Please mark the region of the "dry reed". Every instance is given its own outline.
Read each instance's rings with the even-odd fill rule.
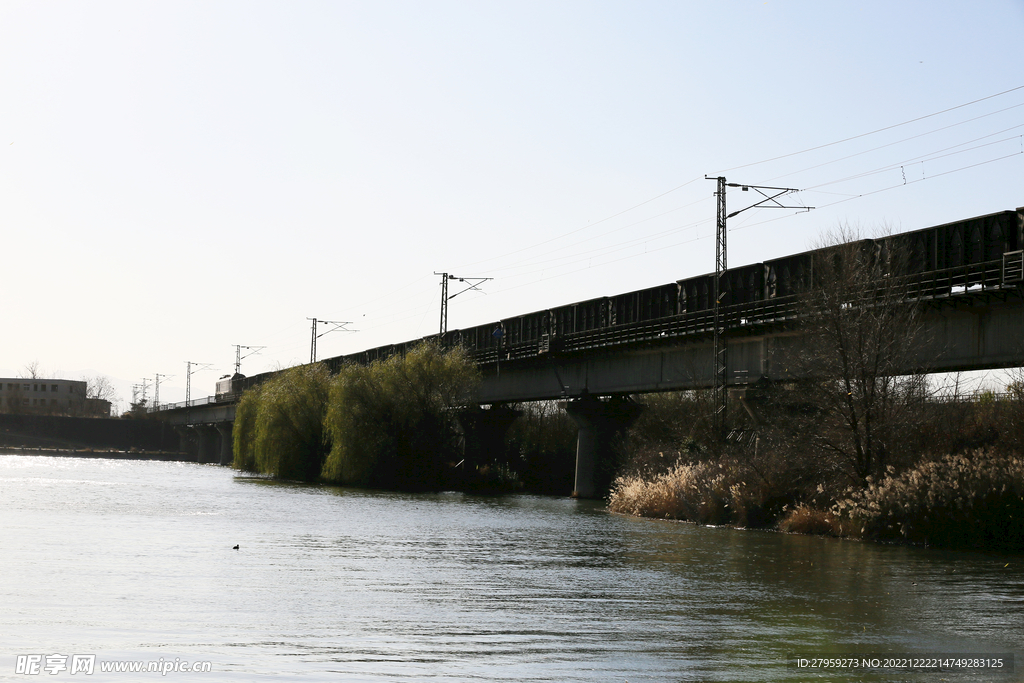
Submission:
[[[667,471],[652,478],[637,476],[621,476],[614,482],[608,508],[615,512],[639,516],[686,520],[707,524],[740,523],[745,522],[745,513],[753,498],[746,482],[738,479],[735,470],[705,462],[691,464],[679,464]]]
[[[1019,550],[1024,549],[1024,459],[1017,456],[1003,456],[987,451],[975,451],[967,454],[947,455],[939,459],[923,462],[899,474],[892,470],[879,482],[870,481],[865,489],[851,491],[832,508],[832,513],[841,518],[844,532],[854,536],[878,540],[898,540],[948,547],[966,547]]]

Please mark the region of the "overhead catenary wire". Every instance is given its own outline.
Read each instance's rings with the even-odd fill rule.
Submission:
[[[571,245],[559,248],[558,252],[578,245],[587,242],[645,223],[692,206],[710,201],[711,197],[703,197],[695,201],[634,222],[578,241]],[[549,262],[565,258],[573,258],[581,253],[591,253],[585,251],[573,255],[540,261],[528,259],[523,259],[502,267],[492,268],[492,271],[497,272],[508,270],[524,263],[536,264]],[[674,227],[660,233],[655,233],[656,236],[694,225],[704,221],[697,221],[693,223]],[[627,241],[626,244],[651,238],[650,235]],[[604,250],[608,247],[602,247],[597,250]]]
[[[640,243],[653,241],[687,230],[693,229],[701,225],[712,222],[708,219],[700,219],[690,223],[679,225],[675,225],[658,233],[644,235],[630,240],[564,256],[529,262],[530,266],[553,264],[570,258],[574,262],[584,258],[591,257],[610,251],[616,251]],[[496,269],[495,272],[510,270],[525,262],[519,263]]]
[[[790,153],[725,169],[719,173],[725,173],[735,170],[747,168],[815,151],[883,132],[924,120],[1014,92],[1024,89],[1024,84],[987,96],[902,122],[831,142]]]
[[[930,176],[858,194],[827,204],[818,206],[818,208],[824,208],[874,194],[925,181],[929,179],[943,176],[973,168],[1021,154],[1021,151],[1016,153],[999,157],[934,174]],[[505,287],[503,291],[509,291],[521,288],[586,271],[594,267],[592,256],[587,258],[580,258],[573,262],[562,265],[572,265],[586,260],[590,264],[584,268],[580,268],[538,278],[522,284]],[[624,256],[616,259],[602,261],[595,265],[601,267],[640,257],[646,254],[673,248],[710,239],[714,236],[710,234],[671,244],[649,251]],[[730,229],[734,232],[765,224],[787,219],[803,211],[795,211],[768,219],[758,221]],[[701,222],[710,223],[710,219]]]
[[[994,158],[980,162],[933,174],[927,177],[914,179],[860,193],[847,196],[840,200],[822,205],[818,205],[818,209],[826,208],[864,197],[922,182],[935,178],[967,170],[1024,154],[1024,150],[1015,153]],[[799,212],[780,216],[769,219],[758,221],[729,229],[734,232],[789,218]],[[824,194],[840,194],[807,189],[801,191],[814,192],[820,192]]]
[[[509,252],[503,255],[508,256],[544,246],[550,243],[573,235],[628,213],[679,190],[701,179],[697,177],[660,194],[643,201],[628,208],[594,222],[588,224],[526,247]],[[459,268],[469,268],[493,261],[496,257],[465,264]]]
[[[640,243],[653,241],[668,235],[676,233],[680,230],[687,229],[710,222],[709,219],[703,219],[687,224],[673,227],[658,233],[646,235],[622,242],[561,257],[551,258],[538,261],[529,261],[532,266],[553,264],[572,265],[607,253],[621,250]],[[900,168],[902,165],[921,160],[925,161],[934,160],[1012,140],[1016,140],[1019,136],[1013,136],[949,154],[939,154],[939,152],[949,150],[969,143],[966,142],[888,165],[883,167],[852,176],[831,181],[807,188],[801,191],[812,191],[816,188],[822,187]],[[739,226],[734,230],[741,230],[752,225],[758,225],[786,218],[794,214],[786,214],[763,221],[759,221],[745,226]],[[933,174],[931,177],[937,177],[983,164],[974,164],[951,170]],[[503,268],[496,268],[495,272],[510,270],[525,262],[521,261]],[[848,199],[852,199],[874,193],[880,190],[847,195]],[[530,273],[522,273],[506,277],[522,277]],[[654,252],[668,247],[660,247],[649,251]],[[898,185],[894,185],[885,189],[894,189]],[[823,206],[830,206],[840,202],[834,202]],[[1021,127],[1017,126],[999,132]],[[991,135],[975,139],[976,141]],[[993,160],[1007,158],[1003,156]],[[920,182],[920,178],[911,182]],[[530,272],[537,273],[537,269]],[[569,271],[573,273],[580,271]],[[911,183],[907,182],[899,185]],[[690,243],[686,242],[677,244]]]
[[[1007,108],[938,128],[928,132],[908,137],[869,149],[825,162],[770,178],[768,182],[771,182],[819,168],[894,146],[930,135],[978,120],[1019,107],[1024,106],[1023,102]],[[1022,124],[975,139],[979,140],[1022,127]]]
[[[862,178],[894,170],[910,164],[922,163],[961,154],[1012,140],[1017,140],[1023,136],[1018,135],[961,150],[944,154],[940,153],[963,145],[959,145],[893,163],[854,175],[806,187],[803,191],[811,191],[818,188]]]
[[[1024,154],[1024,151],[1019,151],[1014,153],[942,172],[932,174],[924,178],[914,179],[909,181],[866,192],[821,206],[820,208],[832,206],[859,198],[926,181],[931,179],[982,166],[992,163]]]

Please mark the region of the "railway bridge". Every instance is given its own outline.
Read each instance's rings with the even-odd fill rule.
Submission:
[[[438,341],[465,346],[484,376],[475,402],[488,407],[463,422],[475,430],[474,440],[485,443],[502,437],[511,417],[499,408],[508,402],[560,400],[579,427],[575,491],[582,497],[601,495],[595,467],[611,434],[628,426],[640,410],[628,397],[633,394],[706,388],[715,384],[715,310],[707,299],[711,274],[649,289],[573,304],[444,334]],[[860,243],[858,248],[871,259],[899,247],[911,254],[903,278],[907,298],[921,308],[922,341],[906,361],[905,373],[963,371],[1024,366],[1024,208]],[[808,314],[803,294],[814,285],[814,267],[821,250],[732,269],[723,274],[724,290],[733,294],[731,303],[717,307],[719,342],[726,350],[726,387],[737,391],[762,382],[790,382],[808,378],[799,360],[808,342],[800,322]],[[232,392],[183,405],[168,406],[159,416],[198,436],[200,462],[229,462],[231,458],[230,431],[238,390],[265,380],[267,374],[248,378]],[[322,361],[335,371],[344,362],[368,363],[403,351],[418,340]]]

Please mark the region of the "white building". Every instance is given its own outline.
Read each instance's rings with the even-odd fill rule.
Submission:
[[[87,399],[87,382],[80,380],[25,378],[0,378],[0,413],[48,414],[86,416],[110,416],[110,402]],[[106,403],[106,412],[103,411],[102,403]]]

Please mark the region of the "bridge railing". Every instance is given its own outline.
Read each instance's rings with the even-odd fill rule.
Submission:
[[[469,351],[470,358],[482,365],[537,357],[549,352],[571,353],[624,345],[665,343],[674,339],[712,334],[714,329],[714,310],[701,310],[645,321],[553,336],[545,335],[535,340]],[[1013,266],[1009,267],[1000,259],[893,278],[890,284],[904,289],[907,302],[925,302],[971,294],[1017,288],[1019,279]],[[761,326],[797,320],[809,313],[799,294],[719,307],[720,323],[726,331],[751,330]],[[852,305],[868,305],[877,300],[878,288],[852,293],[848,302]]]
[[[208,396],[203,398],[193,399],[189,401],[185,401],[173,403],[164,403],[149,407],[148,412],[159,412],[167,410],[180,409],[188,407],[195,407],[224,402],[225,399],[214,396]],[[238,396],[233,396],[225,400],[231,401]]]

